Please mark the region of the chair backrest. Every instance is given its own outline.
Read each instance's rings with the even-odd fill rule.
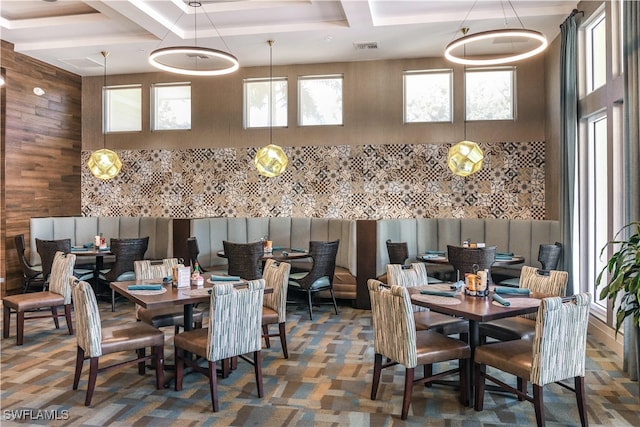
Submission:
[[[135,238],[126,238],[122,239],[110,238],[110,250],[115,256],[115,262],[110,270],[105,274],[105,278],[111,281],[115,281],[121,274],[134,271],[134,261],[144,259],[144,255],[148,247],[149,237]]]
[[[541,244],[539,247],[538,260],[541,264],[543,270],[555,270],[558,264],[562,250],[562,244],[558,242],[554,244]]]
[[[368,279],[368,286],[371,303],[372,319],[374,334],[374,351],[400,363],[408,368],[413,368],[417,365],[416,332],[412,309],[408,291],[405,287],[392,285],[388,286],[375,279]]]
[[[51,272],[54,257],[56,252],[60,251],[64,253],[70,253],[71,249],[71,239],[46,240],[35,238],[37,251],[40,256],[42,263],[42,270],[45,281],[47,281]]]
[[[393,242],[387,239],[386,244],[389,260],[389,264],[404,264],[409,257],[408,252],[408,246],[407,242]]]
[[[33,277],[40,273],[40,271],[32,268],[33,267],[28,260],[25,253],[26,249],[26,245],[25,241],[24,234],[19,234],[14,237],[14,241],[16,250],[21,266],[25,280]]]
[[[447,245],[448,261],[459,274],[458,279],[463,280],[465,273],[474,273],[481,270],[490,269],[492,264],[495,262],[496,246],[490,246],[482,248],[468,248],[457,246]]]
[[[591,297],[590,293],[582,293],[564,300],[559,297],[544,298],[541,302],[538,312],[535,337],[533,343],[533,357],[530,380],[534,384],[542,386],[549,383],[579,376],[584,376],[586,359],[586,343]]]
[[[159,279],[172,276],[173,272],[173,267],[179,265],[180,261],[176,258],[169,258],[161,260],[140,260],[134,261],[134,272],[137,280]]]
[[[187,238],[187,250],[189,258],[189,264],[193,270],[193,268],[196,262],[198,262],[201,273],[206,271],[198,260],[199,252],[199,247],[198,242],[196,236]]]
[[[260,350],[262,346],[261,338],[262,330],[262,308],[265,283],[264,279],[251,280],[245,285],[236,287],[233,283],[219,284],[212,288],[209,321],[209,332],[207,344],[207,360],[215,361]]]
[[[295,280],[300,284],[301,288],[306,289],[310,287],[317,280],[323,277],[327,277],[332,286],[333,285],[337,255],[339,244],[339,240],[329,242],[315,241],[309,241],[309,254],[312,259],[313,264],[308,274],[302,278]]]
[[[524,288],[528,288],[531,292],[542,293],[551,296],[556,296],[561,297],[565,295],[568,279],[568,273],[565,271],[558,271],[554,270],[548,271],[528,266],[523,266],[521,270],[521,274],[519,283],[519,287]],[[520,316],[535,320],[538,313],[531,313]]]
[[[228,262],[228,275],[237,276],[247,280],[254,280],[262,278],[261,260],[264,254],[263,243],[259,241],[251,243],[236,243],[227,241],[223,241],[224,252]]]
[[[387,281],[389,285],[408,287],[423,286],[428,284],[428,277],[425,263],[417,262],[419,263],[411,263],[410,265],[388,264],[386,269],[387,275]],[[428,309],[423,307],[413,305],[413,312],[424,311],[428,311]]]
[[[263,277],[266,288],[273,288],[273,293],[264,295],[263,305],[277,312],[278,314],[278,322],[282,323],[286,321],[286,310],[288,283],[291,265],[285,262],[278,262],[272,259],[268,259],[265,264],[263,272]]]
[[[77,330],[76,334],[78,346],[82,348],[85,352],[85,357],[98,357],[102,355],[101,340],[102,340],[101,325],[99,310],[94,292],[89,283],[75,279],[72,281],[72,291]]]
[[[55,253],[52,265],[49,281],[49,291],[64,296],[64,305],[71,304],[72,295],[71,290],[71,282],[75,265],[76,255],[59,251]]]

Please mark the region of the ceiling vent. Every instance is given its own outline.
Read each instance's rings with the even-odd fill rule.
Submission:
[[[377,42],[353,42],[354,46],[356,50],[374,50],[378,48],[378,46]]]

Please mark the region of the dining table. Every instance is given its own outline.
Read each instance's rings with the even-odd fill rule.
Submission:
[[[536,312],[539,307],[542,298],[549,296],[545,294],[533,293],[526,295],[511,294],[499,295],[508,301],[510,305],[506,306],[493,299],[496,287],[491,286],[489,296],[482,297],[467,295],[461,290],[454,290],[454,285],[450,283],[442,283],[408,288],[411,300],[414,305],[428,308],[436,312],[466,319],[469,327],[468,340],[471,349],[470,368],[470,379],[467,383],[471,404],[473,406],[473,365],[475,350],[480,343],[479,323]]]
[[[93,267],[93,285],[97,297],[111,297],[103,293],[98,289],[99,283],[99,277],[101,270],[103,270],[105,265],[104,258],[107,256],[113,256],[113,254],[108,247],[104,248],[100,248],[95,246],[88,246],[71,246],[71,252],[78,258],[86,258],[91,257],[95,258],[95,263]]]
[[[291,248],[274,247],[271,252],[264,252],[264,253],[261,259],[264,262],[269,259],[274,259],[275,261],[284,262],[294,259],[299,259],[311,257],[308,251],[303,249]],[[225,250],[217,251],[217,256],[222,258],[226,258]]]
[[[445,253],[425,253],[416,257],[418,260],[426,263],[441,264],[449,264],[449,261]],[[520,255],[512,255],[510,256],[498,256],[492,265],[493,266],[505,266],[519,264],[525,262],[525,257]]]
[[[239,284],[246,283],[245,279],[235,280],[226,280],[216,281],[209,278],[204,283],[202,287],[193,286],[181,288],[174,286],[172,282],[166,282],[160,279],[151,279],[115,282],[110,282],[110,287],[117,293],[137,304],[147,309],[155,309],[182,305],[184,312],[184,330],[188,331],[193,329],[193,308],[198,303],[205,303],[211,300],[211,290],[216,284],[223,283],[230,283]],[[264,294],[268,294],[273,293],[273,288],[264,288]],[[165,388],[169,387],[169,385],[173,378],[169,378],[165,383]],[[165,369],[171,369],[171,365],[165,365]],[[135,287],[139,289],[130,289],[130,287]]]

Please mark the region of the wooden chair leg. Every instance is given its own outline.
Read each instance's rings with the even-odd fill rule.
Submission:
[[[543,393],[543,387],[533,383],[533,393],[534,405],[536,417],[537,427],[543,427],[545,424],[544,406]]]
[[[175,371],[175,391],[181,391],[183,387],[184,365],[184,359],[183,361],[184,354],[184,350],[176,346],[174,351]]]
[[[24,332],[25,312],[23,311],[18,311],[17,314],[17,326],[16,324],[17,330],[16,328],[17,334],[17,344],[18,346],[23,345],[24,337]]]
[[[285,322],[281,322],[280,324],[279,322],[279,333],[281,345],[285,359],[288,359],[288,352],[286,336],[286,326]]]
[[[228,358],[222,360],[222,378],[226,378],[229,376],[231,368],[231,360]]]
[[[139,375],[145,375],[146,369],[146,362],[145,358],[146,350],[145,348],[140,348],[142,349],[137,349],[136,351],[138,358],[141,358],[142,360],[138,362],[138,369]]]
[[[469,359],[459,359],[459,366],[460,388],[460,393],[459,400],[461,404],[465,406],[469,406],[469,389],[468,385],[469,377]]]
[[[374,357],[374,368],[372,384],[371,395],[371,400],[376,400],[377,392],[379,384],[381,374],[382,364],[382,354],[376,353]]]
[[[3,305],[3,338],[8,338],[9,336],[10,324],[10,319],[11,309],[7,305]]]
[[[74,335],[71,313],[71,304],[68,304],[64,306],[65,312],[65,318],[67,323],[69,334],[70,335]]]
[[[209,381],[210,391],[212,403],[212,407],[214,412],[218,412],[219,408],[218,403],[217,382],[216,365],[215,361],[208,361],[209,369]]]
[[[580,376],[576,376],[574,380],[576,396],[577,404],[579,412],[582,427],[588,427],[588,422],[586,404],[585,384],[584,377]]]
[[[80,378],[84,360],[84,351],[81,347],[77,346],[77,352],[75,370],[73,384],[73,390],[77,390],[78,388]]]
[[[85,402],[85,406],[90,406],[90,405],[95,387],[98,372],[99,364],[99,357],[93,357],[90,359],[90,363],[89,378],[87,388],[87,392]]]
[[[258,397],[263,398],[263,380],[262,373],[261,358],[261,354],[260,350],[254,352],[254,367],[257,387]]]
[[[527,390],[527,380],[523,378],[518,377],[517,380],[517,387],[520,392],[526,394]],[[518,399],[519,401],[523,401],[525,400],[524,396],[522,396],[518,395]]]
[[[475,380],[474,409],[477,411],[483,411],[484,396],[485,386],[485,381],[486,365],[483,365],[476,363],[474,369]]]
[[[57,307],[53,306],[52,305],[51,310],[53,319],[55,326],[56,329],[59,329],[59,323],[57,311]]]
[[[154,359],[155,363],[156,379],[156,387],[159,391],[164,388],[164,346],[159,345],[153,348]]]
[[[262,326],[262,331],[263,329],[262,336],[264,337],[265,343],[266,348],[270,348],[270,339],[269,335],[268,326],[267,324],[263,325]]]
[[[402,420],[406,420],[407,418],[411,401],[412,393],[414,378],[414,368],[406,368],[405,375],[405,380],[403,400],[402,410],[401,417]]]
[[[431,364],[425,364],[427,365],[423,365],[423,374],[424,378],[431,377],[433,374],[433,365]],[[423,385],[428,388],[432,387],[433,383],[431,382],[427,382]]]

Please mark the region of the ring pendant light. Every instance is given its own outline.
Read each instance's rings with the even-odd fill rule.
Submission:
[[[197,46],[197,13],[194,12],[194,30],[195,46],[179,46],[160,48],[152,51],[148,59],[149,63],[153,66],[161,70],[178,74],[196,76],[215,76],[228,74],[236,71],[239,67],[239,62],[235,56],[227,52],[215,49]],[[188,6],[195,8],[203,6],[201,1],[187,1]],[[209,20],[217,33],[217,27]],[[218,31],[218,37],[224,42]]]

